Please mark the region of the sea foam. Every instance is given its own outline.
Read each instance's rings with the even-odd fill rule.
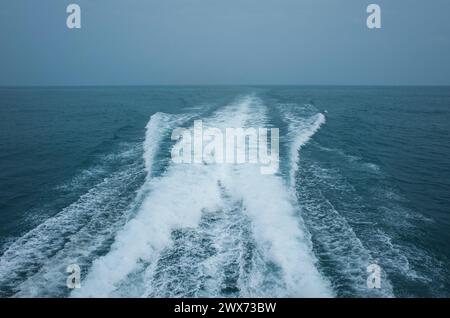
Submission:
[[[257,166],[248,164],[236,165],[176,164],[172,163],[163,175],[148,181],[149,192],[135,216],[117,233],[115,241],[109,253],[95,260],[87,276],[82,282],[83,288],[73,292],[71,296],[105,297],[117,295],[127,295],[126,291],[119,289],[132,285],[125,282],[135,278],[135,274],[141,270],[137,280],[144,281],[142,290],[130,290],[128,296],[171,296],[166,286],[163,291],[154,281],[162,274],[158,270],[162,255],[174,247],[173,234],[176,229],[188,229],[196,235],[202,234],[202,220],[207,213],[232,213],[234,217],[217,218],[210,221],[210,225],[220,219],[220,232],[211,230],[208,234],[215,235],[211,254],[217,253],[230,244],[228,236],[233,234],[233,223],[227,223],[231,220],[248,218],[250,225],[250,240],[255,242],[254,253],[276,267],[273,271],[281,281],[278,289],[267,288],[262,274],[261,262],[251,259],[253,266],[245,267],[242,258],[236,257],[236,275],[242,276],[236,286],[240,296],[328,297],[333,295],[328,283],[316,269],[308,235],[302,224],[297,208],[280,176],[260,174]],[[206,124],[215,127],[245,127],[249,125],[263,125],[265,121],[265,107],[255,95],[246,96],[219,110],[206,120]],[[217,274],[225,270],[224,259],[214,255],[202,260],[203,276],[197,277],[199,285],[204,278],[203,296],[227,296],[222,287],[225,281],[214,287],[204,273],[214,273],[226,280],[228,274]],[[159,121],[167,121],[164,116],[158,115],[149,121],[145,144],[148,149],[149,140],[157,137]],[[183,296],[185,281],[174,279],[170,286],[182,292],[176,296]],[[246,242],[234,242],[233,249],[241,251]],[[196,250],[187,251],[186,259],[196,256]],[[157,118],[158,123],[151,122]],[[145,270],[141,271],[143,263]]]

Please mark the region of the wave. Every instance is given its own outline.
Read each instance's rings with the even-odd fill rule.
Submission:
[[[295,182],[295,175],[298,170],[299,155],[301,149],[311,138],[320,128],[326,121],[326,117],[321,112],[309,118],[302,120],[296,119],[293,117],[286,116],[290,122],[291,131],[295,131],[296,135],[293,142],[291,146],[291,172],[290,177],[291,187]]]
[[[152,174],[152,170],[158,148],[161,146],[161,143],[166,133],[170,131],[173,128],[184,123],[194,116],[190,114],[177,115],[159,112],[152,115],[149,121],[146,126],[145,139],[143,145],[144,152],[143,157],[147,174],[147,178],[150,178]]]
[[[317,296],[324,297],[333,295],[327,282],[317,271],[308,236],[297,213],[297,207],[291,199],[281,177],[274,175],[261,175],[256,165],[246,165],[171,164],[163,175],[151,180],[147,186],[150,190],[135,216],[117,234],[109,253],[95,260],[87,276],[82,282],[82,289],[72,292],[73,297],[143,296],[168,297],[271,296]],[[256,96],[249,95],[217,111],[204,122],[209,126],[223,128],[265,124],[266,108]],[[154,135],[147,130],[147,138]],[[262,197],[271,199],[261,201]]]

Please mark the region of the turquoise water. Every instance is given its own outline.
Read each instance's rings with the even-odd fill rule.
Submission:
[[[444,87],[181,87],[18,88],[0,88],[0,296],[20,296],[64,297],[68,296],[173,297],[238,297],[245,296],[280,297],[334,296],[341,297],[450,297],[450,251],[450,194],[450,88]],[[170,161],[171,133],[175,127],[191,127],[197,118],[212,126],[275,127],[280,128],[280,169],[277,174],[264,176],[251,167],[222,167],[218,165],[176,165]],[[74,262],[82,268],[82,289],[72,291],[66,287],[66,267]],[[376,263],[382,268],[381,289],[368,289],[366,267]]]

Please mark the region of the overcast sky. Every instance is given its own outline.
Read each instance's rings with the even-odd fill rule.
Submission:
[[[277,84],[446,85],[450,85],[450,0],[175,0],[0,0],[0,85],[142,85],[165,84]],[[369,30],[366,26],[366,6],[371,3],[380,4],[382,11],[382,30]],[[79,4],[82,11],[82,29],[70,31],[66,26],[66,6],[71,3]]]

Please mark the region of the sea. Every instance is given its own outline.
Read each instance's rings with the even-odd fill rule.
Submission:
[[[450,297],[450,87],[273,86],[117,86],[110,87],[0,87],[0,297],[384,297]],[[170,154],[176,144],[171,135],[176,128],[190,129],[198,119],[207,127],[263,127],[279,129],[279,169],[273,174],[263,174],[255,164],[174,163]],[[79,269],[80,289],[70,286],[73,264]]]

